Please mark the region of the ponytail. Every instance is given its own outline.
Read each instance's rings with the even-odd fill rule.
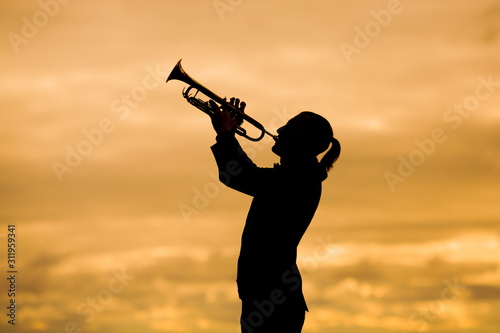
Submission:
[[[341,151],[341,146],[339,142],[336,138],[332,137],[331,140],[331,146],[329,150],[327,152],[321,159],[320,164],[325,168],[327,172],[331,169],[334,163],[335,163],[339,156]]]

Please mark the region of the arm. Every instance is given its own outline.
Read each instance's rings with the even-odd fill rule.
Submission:
[[[219,180],[227,186],[241,192],[250,195],[254,195],[254,188],[259,179],[258,174],[259,169],[251,160],[242,149],[238,142],[234,136],[234,133],[229,132],[225,132],[217,136],[217,143],[212,146],[211,149],[215,158],[218,168]]]
[[[251,160],[242,149],[235,137],[235,129],[239,122],[232,118],[227,110],[220,108],[211,100],[210,105],[214,113],[212,117],[212,124],[217,134],[217,143],[211,147],[213,153],[217,163],[220,181],[229,187],[249,195],[254,195],[266,177],[264,177],[265,173],[264,169],[258,168]],[[232,98],[230,103],[243,111],[245,106],[244,102],[240,103],[239,99]]]

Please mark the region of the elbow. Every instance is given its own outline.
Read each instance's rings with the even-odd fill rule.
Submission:
[[[231,187],[231,185],[241,173],[242,173],[243,169],[238,161],[234,160],[231,160],[226,163],[224,168],[219,168],[219,175],[218,177],[220,182],[227,186]]]

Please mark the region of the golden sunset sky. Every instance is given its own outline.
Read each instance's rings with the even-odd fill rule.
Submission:
[[[240,309],[235,280],[240,237],[251,198],[222,186],[216,178],[216,164],[209,148],[216,140],[208,116],[186,103],[181,94],[183,82],[164,82],[179,58],[187,73],[220,96],[237,96],[247,102],[246,112],[273,132],[301,110],[313,110],[329,119],[344,151],[324,184],[321,205],[299,248],[299,262],[304,278],[304,291],[309,308],[303,333],[398,333],[405,332],[492,333],[500,330],[500,3],[495,0],[362,0],[358,1],[208,0],[93,1],[68,0],[4,1],[0,4],[1,21],[0,206],[0,330],[4,332],[237,333]],[[238,139],[256,164],[264,167],[280,161],[270,150],[273,141],[268,137],[257,143]],[[7,261],[9,224],[16,227],[16,296],[10,298]],[[8,324],[10,300],[16,301],[16,325]]]

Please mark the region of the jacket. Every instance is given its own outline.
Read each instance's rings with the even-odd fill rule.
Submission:
[[[318,162],[316,158],[298,161],[292,165],[276,165],[272,168],[262,168],[255,165],[244,152],[232,133],[224,133],[217,136],[217,143],[211,147],[219,172],[219,180],[229,187],[253,197],[241,239],[241,247],[238,263],[237,280],[239,297],[243,300],[262,299],[268,298],[271,293],[277,290],[289,299],[293,299],[307,308],[302,292],[302,279],[296,264],[298,245],[309,225],[319,204],[322,188],[322,182],[327,176],[326,170]]]

